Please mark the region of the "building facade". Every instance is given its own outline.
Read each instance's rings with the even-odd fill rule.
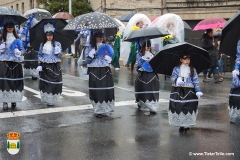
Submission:
[[[184,20],[200,20],[212,17],[219,17],[223,18],[228,19],[234,15],[240,8],[240,0],[88,0],[94,10],[106,13],[113,17],[119,18],[122,15],[130,13],[142,13],[147,15],[150,19],[161,15],[167,13],[173,13],[177,14]]]
[[[36,0],[1,0],[0,2],[0,6],[7,6],[12,8],[18,11],[23,14],[28,10],[35,8],[38,8],[38,4],[37,4]]]

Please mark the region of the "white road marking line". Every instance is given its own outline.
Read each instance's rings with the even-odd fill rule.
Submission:
[[[22,111],[8,112],[0,113],[0,119],[4,118],[19,117],[35,115],[44,114],[53,113],[62,112],[73,111],[80,110],[91,109],[93,108],[91,104],[89,104],[85,105],[74,106],[64,107],[50,108],[44,109],[40,109],[30,110]],[[130,100],[132,101],[125,101],[115,102],[115,107],[131,105],[136,105],[135,100]],[[165,99],[159,99],[159,102],[169,102],[169,100]]]

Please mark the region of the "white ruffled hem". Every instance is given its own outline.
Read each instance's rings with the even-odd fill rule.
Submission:
[[[173,113],[169,110],[168,112],[169,124],[173,126],[180,127],[192,127],[196,125],[196,121],[198,110],[195,114],[194,110],[192,114],[189,112],[186,114],[182,113],[184,112],[179,113],[181,114]]]
[[[0,102],[5,102],[9,103],[14,102],[22,102],[23,95],[23,91],[15,91],[9,90],[11,91],[0,91],[0,95],[1,99],[0,97]]]

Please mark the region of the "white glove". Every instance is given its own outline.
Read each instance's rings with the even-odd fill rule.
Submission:
[[[96,51],[97,50],[93,49],[89,52],[89,55],[88,56],[92,58],[94,58],[95,53],[96,55]]]
[[[55,53],[54,51],[54,54],[59,54],[61,52],[61,48],[58,46],[57,45],[54,49]]]
[[[153,54],[151,52],[147,51],[145,51],[145,55],[141,57],[143,58],[142,59],[146,60],[144,61],[149,61],[153,58]]]
[[[39,66],[35,69],[38,71],[42,71],[42,66]]]
[[[204,94],[201,92],[196,92],[196,96],[199,98]]]
[[[19,49],[15,48],[14,51],[14,53],[16,57],[20,57],[21,55],[21,51]]]
[[[232,71],[232,72],[233,77],[237,77],[235,76],[239,75],[239,70],[236,70],[236,69]]]
[[[112,59],[110,56],[106,55],[105,54],[104,59],[109,63],[111,63]]]
[[[185,83],[182,81],[182,77],[178,77],[176,83],[177,86],[179,86]]]
[[[2,42],[0,46],[0,52],[4,52],[4,50],[6,46],[5,47],[5,42]]]

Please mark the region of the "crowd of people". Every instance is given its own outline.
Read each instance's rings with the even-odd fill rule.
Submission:
[[[160,20],[164,28],[171,36],[156,39],[152,40],[147,37],[141,37],[132,42],[122,42],[122,38],[128,33],[148,27],[151,27],[150,20],[145,18],[142,14],[136,14],[137,18],[135,16],[124,31],[123,36],[118,32],[113,36],[114,40],[113,45],[109,45],[104,38],[105,33],[101,30],[96,31],[90,30],[82,30],[77,32],[74,40],[75,48],[75,58],[81,58],[86,66],[89,77],[89,97],[94,109],[95,116],[99,118],[110,115],[114,110],[115,99],[114,90],[114,85],[110,66],[112,65],[117,71],[120,70],[121,47],[128,47],[128,53],[123,53],[128,56],[124,61],[126,62],[125,66],[130,67],[130,72],[134,72],[134,66],[136,66],[137,75],[135,81],[134,90],[137,106],[145,115],[156,114],[159,106],[159,81],[158,74],[154,72],[149,62],[154,57],[153,46],[159,46],[156,51],[169,44],[175,44],[184,41],[184,29],[182,20],[177,24],[173,21],[169,21],[162,23],[163,17]],[[56,103],[62,92],[62,88],[61,57],[63,52],[61,43],[55,40],[55,32],[56,26],[50,23],[43,24],[44,37],[37,53],[31,47],[29,43],[29,30],[37,23],[33,18],[29,18],[25,30],[17,34],[14,19],[4,22],[1,36],[0,49],[0,66],[1,70],[0,75],[1,82],[0,85],[0,101],[3,102],[3,109],[7,111],[9,102],[12,108],[16,107],[16,102],[22,102],[24,77],[20,57],[25,51],[24,66],[24,70],[29,72],[31,68],[31,74],[33,79],[39,79],[39,88],[42,102],[52,107]],[[171,77],[172,87],[168,112],[169,120],[169,124],[178,127],[180,132],[185,132],[195,125],[198,109],[198,100],[203,94],[200,89],[198,75],[191,61],[190,53],[186,51],[182,51],[179,55],[179,64],[173,69]],[[202,48],[208,51],[212,62],[210,67],[203,70],[204,77],[202,82],[210,82],[212,72],[216,84],[223,81],[222,72],[224,54],[219,52],[219,47],[220,43],[219,36],[214,38],[212,29],[207,29],[202,38]],[[239,41],[235,69],[233,72],[233,80],[231,94],[237,94],[240,86],[239,80],[240,50],[240,43]],[[239,110],[235,107],[239,105],[237,97],[230,97],[232,107],[230,115],[232,120],[239,115]],[[66,51],[71,55],[71,45]],[[28,53],[34,55],[33,58],[29,58]],[[29,61],[34,62],[30,66]],[[181,98],[186,96],[186,99]],[[38,71],[40,76],[38,78]]]

